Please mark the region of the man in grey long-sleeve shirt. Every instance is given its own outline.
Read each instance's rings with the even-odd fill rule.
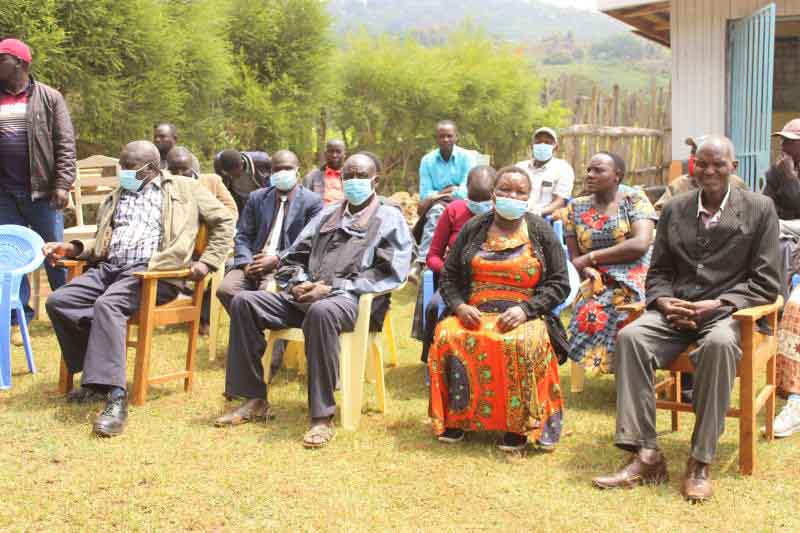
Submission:
[[[261,360],[266,344],[263,333],[264,329],[303,328],[308,370],[308,387],[311,427],[304,437],[304,446],[311,448],[324,446],[334,435],[332,420],[336,406],[334,396],[339,364],[339,335],[354,328],[357,318],[359,294],[389,291],[400,286],[408,276],[413,246],[410,233],[400,210],[383,202],[375,192],[377,176],[374,162],[368,156],[356,154],[346,161],[342,174],[345,201],[328,206],[305,227],[291,247],[280,255],[276,278],[283,292],[243,291],[234,296],[230,306],[231,323],[225,395],[229,397],[242,397],[246,400],[238,409],[217,419],[217,426],[234,425],[268,417],[267,387]],[[385,296],[373,303],[373,315],[378,308],[385,313]]]
[[[695,379],[693,405],[696,421],[691,441],[691,451],[681,491],[687,500],[702,501],[713,496],[709,472],[724,425],[741,353],[739,325],[730,315],[740,309],[774,302],[780,291],[778,219],[771,201],[766,197],[730,186],[729,178],[737,166],[731,141],[723,137],[710,137],[698,148],[695,175],[701,190],[678,195],[666,205],[660,220],[646,285],[647,312],[619,332],[616,375],[617,401],[616,445],[632,453],[631,459],[621,471],[592,480],[600,488],[629,488],[637,485],[661,483],[667,480],[666,462],[658,447],[655,425],[654,369],[666,367],[693,342],[699,345],[691,355]]]

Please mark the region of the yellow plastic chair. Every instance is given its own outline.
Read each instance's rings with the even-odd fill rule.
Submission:
[[[363,384],[367,375],[368,357],[372,362],[369,369],[374,372],[374,379],[376,386],[377,407],[381,413],[385,413],[386,404],[383,353],[379,340],[380,332],[369,332],[370,314],[374,297],[387,293],[368,293],[360,296],[356,325],[353,332],[345,332],[340,335],[340,381],[342,394],[341,417],[342,427],[349,430],[357,430],[360,421],[363,398]],[[300,348],[304,343],[303,331],[299,327],[269,331],[266,354],[272,354],[274,343],[279,340],[288,341],[287,351],[284,357],[288,367],[295,364],[300,374],[305,374],[305,356]],[[398,364],[396,348],[390,310],[386,312],[383,335],[389,346],[389,351],[393,367]],[[269,372],[267,368],[265,380],[269,380]],[[404,284],[394,290],[401,290]]]

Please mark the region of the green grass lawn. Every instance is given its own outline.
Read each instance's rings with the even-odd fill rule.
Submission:
[[[508,457],[494,448],[495,434],[473,434],[461,445],[447,446],[434,441],[426,418],[427,396],[417,342],[403,335],[399,342],[401,365],[387,371],[388,411],[384,416],[374,412],[374,388],[367,385],[368,404],[358,433],[341,430],[328,448],[309,452],[299,442],[307,423],[305,385],[284,369],[277,377],[270,396],[278,417],[273,421],[227,429],[214,428],[210,422],[223,411],[224,363],[207,361],[205,345],[201,346],[194,392],[186,395],[178,383],[152,387],[145,407],[132,408],[128,427],[123,436],[103,441],[90,436],[91,423],[99,406],[67,406],[56,392],[59,348],[48,323],[34,324],[33,339],[39,374],[28,375],[22,350],[13,351],[13,389],[0,392],[0,530],[197,530],[202,531],[301,530],[524,530],[747,531],[800,530],[800,438],[758,443],[758,474],[744,478],[737,473],[737,423],[730,419],[713,472],[716,498],[702,507],[686,504],[677,492],[686,457],[693,415],[687,414],[681,432],[668,434],[669,414],[659,414],[659,427],[665,431],[661,441],[669,462],[671,479],[668,485],[625,492],[601,492],[590,487],[591,476],[617,468],[623,455],[611,446],[614,419],[614,378],[589,378],[583,395],[568,396],[563,441],[555,453]],[[155,337],[154,371],[182,366],[185,335],[180,330],[164,330]],[[393,309],[397,332],[409,332],[413,304],[410,291],[397,298]],[[568,366],[563,366],[563,389],[569,391]]]

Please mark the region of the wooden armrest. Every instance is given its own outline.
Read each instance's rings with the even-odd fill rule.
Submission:
[[[783,307],[783,300],[782,296],[778,296],[777,300],[773,303],[744,309],[737,311],[732,315],[734,319],[742,321],[755,321],[761,318],[776,312]]]
[[[646,302],[643,301],[617,306],[618,311],[634,313],[641,313],[645,310],[646,306]]]
[[[181,278],[187,278],[192,271],[189,269],[179,269],[181,270],[161,271],[144,271],[134,272],[133,275],[144,280],[149,279]]]
[[[56,266],[67,268],[79,267],[84,265],[88,262],[86,260],[72,259],[62,259],[56,263]]]

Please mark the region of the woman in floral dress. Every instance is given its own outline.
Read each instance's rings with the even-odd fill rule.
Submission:
[[[532,183],[525,171],[516,167],[508,167],[498,172],[493,194],[494,210],[474,217],[463,227],[448,256],[442,273],[441,294],[452,316],[441,321],[436,328],[428,362],[430,374],[430,413],[434,430],[441,442],[452,443],[462,440],[466,431],[505,431],[500,447],[505,452],[525,448],[529,439],[550,450],[559,442],[563,405],[558,370],[559,358],[554,347],[566,346],[565,331],[552,312],[569,294],[569,283],[563,250],[550,226],[540,217],[526,211]]]
[[[618,330],[625,324],[627,313],[616,310],[619,305],[645,300],[645,281],[650,259],[650,252],[656,215],[653,207],[644,192],[621,184],[625,174],[625,163],[618,155],[601,151],[590,160],[585,181],[585,190],[590,194],[572,200],[567,209],[565,225],[566,241],[574,267],[584,277],[599,278],[592,295],[585,295],[577,301],[569,328],[570,338],[570,357],[577,361],[584,361],[587,368],[604,373],[614,373],[613,357]]]

